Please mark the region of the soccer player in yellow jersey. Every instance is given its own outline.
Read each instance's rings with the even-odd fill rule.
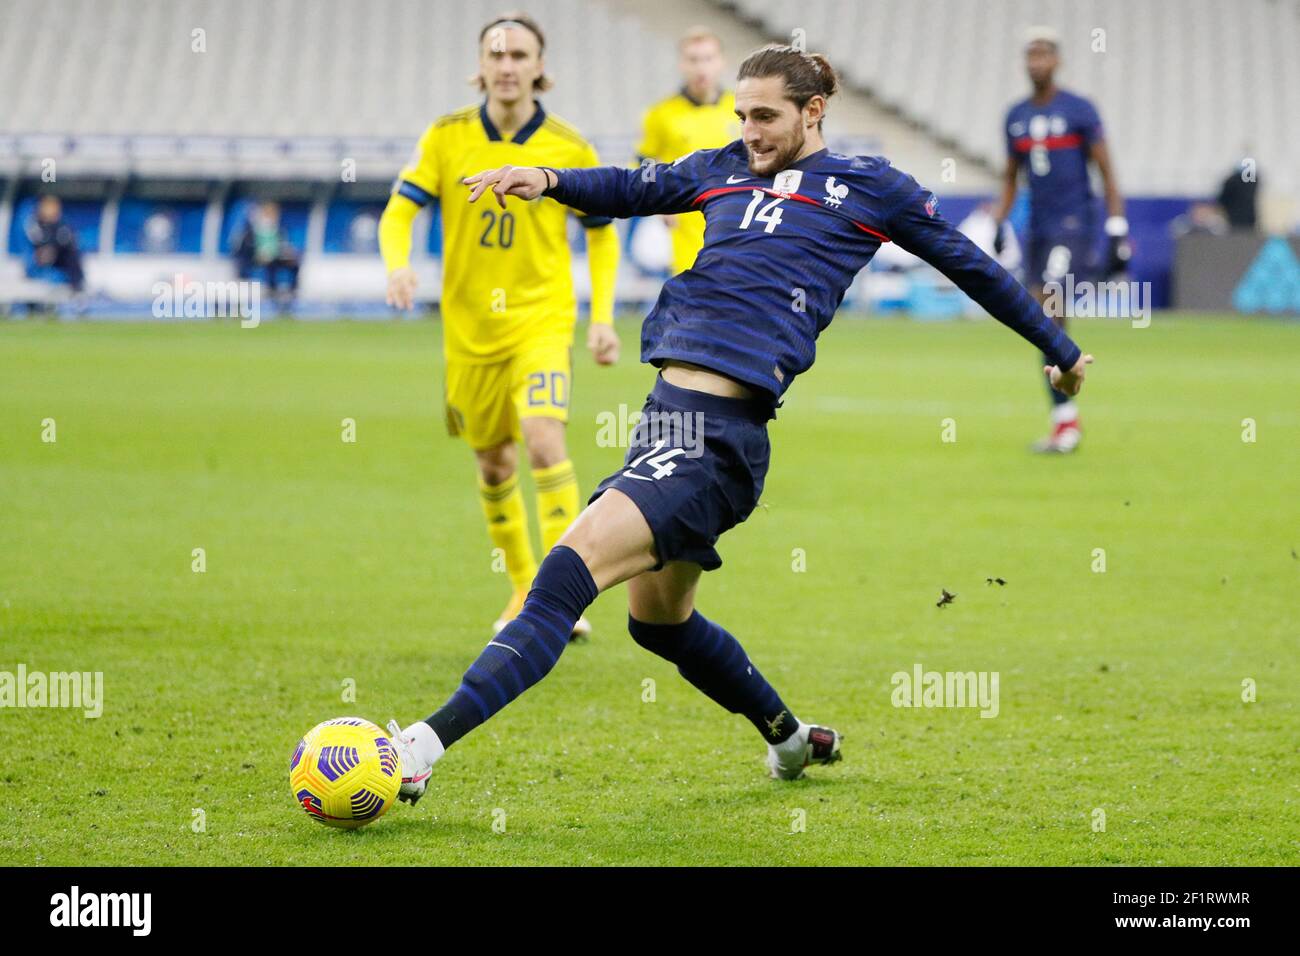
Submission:
[[[679,63],[683,84],[678,92],[654,105],[644,113],[642,139],[637,151],[639,162],[669,163],[696,150],[722,147],[740,137],[740,128],[735,112],[735,93],[721,89],[721,81],[725,67],[720,37],[706,28],[699,27],[689,30],[679,41]],[[672,272],[677,274],[690,268],[703,244],[705,223],[702,213],[691,212],[663,217],[669,226],[672,243]]]
[[[387,302],[403,310],[412,308],[417,278],[409,263],[412,223],[420,208],[440,196],[443,233],[442,312],[446,366],[446,411],[449,432],[465,438],[477,457],[480,499],[492,544],[501,550],[514,593],[494,627],[498,631],[518,613],[537,568],[528,527],[527,511],[517,478],[518,440],[523,439],[535,483],[543,554],[547,553],[580,511],[578,484],[564,442],[571,388],[570,357],[576,310],[566,226],[569,210],[552,200],[510,200],[504,210],[469,205],[460,184],[463,177],[499,165],[598,166],[596,151],[571,125],[546,112],[534,95],[551,87],[543,67],[544,36],[535,22],[522,13],[502,15],[480,31],[478,84],[486,100],[439,118],[425,132],[408,164],[399,175],[380,223],[380,247],[388,272]],[[619,241],[610,220],[584,216],[592,286],[588,347],[600,365],[617,361],[620,343],[612,325]],[[574,628],[575,637],[587,634],[591,626],[583,619]]]

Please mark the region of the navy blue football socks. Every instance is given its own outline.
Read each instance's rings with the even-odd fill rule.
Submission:
[[[519,615],[496,636],[470,666],[453,696],[426,721],[446,748],[506,706],[550,672],[568,643],[574,622],[595,599],[599,590],[581,558],[570,547],[556,546],[543,561]],[[629,617],[629,631],[636,643],[675,664],[685,679],[730,712],[744,714],[771,745],[785,741],[797,730],[798,722],[774,689],[749,660],[742,646],[733,636],[695,611],[685,622],[673,625],[648,624]]]
[[[786,740],[797,730],[798,722],[774,689],[751,663],[739,642],[725,630],[694,611],[686,621],[675,625],[649,624],[629,616],[628,629],[636,643],[675,664],[683,678],[730,712],[742,714],[753,723],[769,744],[778,744]]]
[[[448,701],[425,721],[434,730],[444,747],[448,747],[542,679],[554,666],[570,639],[574,623],[598,595],[598,589],[586,565],[574,550],[558,544],[543,560],[520,613],[484,649],[463,676],[461,685]]]

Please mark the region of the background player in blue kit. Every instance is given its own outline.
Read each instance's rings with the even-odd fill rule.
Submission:
[[[1064,283],[1071,274],[1075,284],[1123,272],[1129,259],[1128,226],[1097,110],[1089,100],[1057,87],[1053,78],[1059,63],[1059,39],[1053,30],[1035,27],[1029,31],[1025,48],[1026,66],[1034,93],[1011,107],[1004,123],[1008,154],[1003,191],[995,215],[998,225],[994,250],[1001,252],[1003,224],[1015,200],[1020,170],[1024,168],[1029,186],[1030,215],[1024,281],[1040,302],[1044,301],[1044,283]],[[1052,388],[1052,432],[1034,446],[1036,451],[1067,453],[1077,448],[1081,435],[1077,408],[1069,396]],[[1107,261],[1100,269],[1096,261],[1097,216],[1089,176],[1089,161],[1095,164],[1102,181],[1106,208]],[[1064,314],[1052,317],[1064,327]]]
[[[808,764],[838,760],[841,736],[832,729],[800,722],[728,631],[699,614],[694,598],[701,573],[722,564],[714,546],[720,534],[746,519],[759,500],[770,458],[767,427],[791,382],[814,363],[816,337],[830,322],[852,280],[883,243],[891,240],[937,267],[988,311],[1048,355],[1048,379],[1065,394],[1077,394],[1092,356],[1083,354],[1019,283],[939,215],[935,195],[883,159],[829,153],[820,134],[823,115],[838,82],[826,58],[787,47],[768,47],[749,56],[739,70],[735,104],[743,138],[719,149],[699,150],[672,163],[640,168],[555,169],[507,166],[466,178],[472,202],[491,189],[497,200],[546,196],[591,215],[617,217],[704,212],[705,243],[691,268],[668,281],[642,328],[642,360],[661,368],[623,466],[597,487],[588,506],[543,561],[521,611],[472,662],[455,694],[430,717],[402,729],[389,723],[403,766],[402,799],[414,802],[424,793],[432,766],[452,744],[547,675],[565,648],[574,622],[603,589],[628,581],[629,631],[637,643],[677,665],[682,676],[723,707],[750,720],[768,745],[767,766],[773,778],[796,779]],[[660,424],[696,415],[703,426],[702,448],[686,449]]]

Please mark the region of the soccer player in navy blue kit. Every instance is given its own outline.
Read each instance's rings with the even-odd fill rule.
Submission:
[[[1043,303],[1045,283],[1065,284],[1067,275],[1074,275],[1074,285],[1124,271],[1129,257],[1128,226],[1097,110],[1089,100],[1057,87],[1053,78],[1059,63],[1059,38],[1051,29],[1039,27],[1030,29],[1025,49],[1026,67],[1033,89],[1032,96],[1011,106],[1004,124],[1008,156],[1002,194],[995,216],[998,224],[994,251],[1001,252],[1003,224],[1015,200],[1020,170],[1025,170],[1029,186],[1030,215],[1025,272],[1026,283],[1038,300]],[[1053,407],[1051,433],[1032,447],[1038,452],[1069,453],[1077,447],[1082,433],[1075,403],[1058,389],[1049,388]],[[1095,266],[1096,218],[1088,168],[1094,162],[1103,183],[1107,211],[1108,259],[1103,272]],[[1064,328],[1065,314],[1053,316]]]
[[[747,518],[759,500],[770,459],[767,426],[793,380],[813,364],[816,338],[831,320],[849,284],[883,242],[892,240],[936,266],[985,308],[1047,354],[1050,382],[1067,394],[1077,394],[1090,361],[1015,280],[939,215],[935,195],[881,158],[836,155],[825,148],[820,125],[837,78],[825,58],[786,47],[767,47],[751,55],[740,68],[735,100],[743,138],[721,148],[696,151],[668,165],[563,169],[504,167],[467,178],[470,202],[490,191],[497,197],[550,198],[591,215],[622,217],[703,211],[706,241],[692,268],[667,281],[642,328],[642,360],[660,368],[623,466],[597,486],[587,507],[542,562],[522,610],[481,652],[450,699],[430,717],[404,728],[388,724],[403,764],[402,799],[413,802],[423,794],[433,765],[453,743],[544,677],[567,646],[573,623],[602,590],[628,582],[629,631],[636,643],[676,664],[681,676],[723,707],[750,720],[766,742],[768,773],[777,779],[797,779],[809,764],[839,760],[841,736],[831,728],[800,722],[730,633],[695,609],[700,574],[723,563],[714,546],[720,534]],[[671,424],[690,415],[703,425],[702,443],[675,443]]]

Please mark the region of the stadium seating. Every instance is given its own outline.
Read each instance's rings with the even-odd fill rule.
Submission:
[[[139,300],[142,289],[175,273],[219,281],[234,275],[224,255],[242,209],[241,186],[284,199],[277,191],[315,182],[329,187],[292,198],[310,203],[311,212],[298,234],[308,253],[300,276],[304,297],[330,303],[383,288],[383,271],[375,252],[374,219],[393,177],[430,119],[480,97],[468,80],[476,68],[472,32],[503,9],[498,0],[373,0],[364,4],[337,0],[8,0],[7,12],[24,29],[0,31],[0,88],[10,91],[0,128],[0,302],[56,300],[62,293],[25,278],[21,230],[36,194],[46,187],[42,164],[55,157],[58,183],[101,178],[93,231],[78,224],[90,288],[122,300]],[[642,110],[676,84],[674,39],[615,7],[575,0],[537,0],[526,5],[547,31],[548,71],[557,82],[542,102],[583,129],[613,162],[632,157]],[[417,222],[416,255],[426,293],[436,294],[440,235],[428,213]],[[340,161],[353,163],[358,196],[340,184]],[[145,200],[128,192],[141,182],[166,185]],[[652,294],[651,283],[619,286],[630,299]],[[194,183],[218,185],[194,196]],[[130,175],[126,196],[114,191]]]
[[[12,92],[0,117],[0,136],[60,138],[76,131],[84,153],[109,158],[127,148],[140,159],[182,148],[193,158],[228,150],[226,136],[247,139],[246,158],[256,161],[283,153],[283,143],[261,144],[272,156],[258,156],[258,137],[295,141],[296,163],[336,159],[327,141],[368,141],[381,158],[392,159],[384,139],[408,142],[430,117],[475,98],[466,80],[474,70],[473,48],[440,40],[498,12],[498,0],[431,3],[426,0],[276,0],[54,0],[9,0],[10,17],[25,28],[0,32],[0,87]],[[1079,0],[1002,0],[993,4],[944,0],[828,0],[803,6],[778,0],[739,0],[731,5],[778,37],[803,29],[810,48],[825,49],[850,83],[998,168],[1004,148],[997,116],[1026,91],[1019,51],[1024,26],[1045,22],[1063,33],[1063,81],[1098,99],[1131,193],[1208,192],[1244,154],[1257,158],[1276,189],[1300,192],[1300,167],[1284,160],[1300,154],[1300,0]],[[547,26],[551,69],[558,83],[545,102],[603,141],[630,152],[642,105],[662,94],[675,60],[671,42],[613,6],[570,0],[536,0],[526,6]],[[1161,56],[1142,56],[1132,48],[1159,40]],[[1186,122],[1192,114],[1216,117],[1213,123]]]
[[[21,228],[36,194],[47,187],[45,164],[56,159],[58,189],[75,211],[90,287],[122,301],[136,300],[161,276],[229,276],[228,240],[249,197],[274,197],[296,211],[296,236],[305,251],[300,283],[305,298],[334,303],[382,288],[373,226],[392,178],[430,118],[475,99],[473,31],[502,9],[497,0],[6,0],[11,28],[0,32],[0,87],[10,93],[0,117],[0,303],[58,298],[64,293],[28,278]],[[1166,225],[1190,197],[1211,194],[1243,155],[1257,159],[1265,192],[1300,195],[1300,69],[1300,0],[988,0],[821,0],[800,5],[778,0],[665,0],[653,10],[631,0],[533,0],[524,4],[548,32],[548,70],[558,82],[542,101],[588,134],[608,162],[633,156],[642,109],[676,84],[674,32],[704,11],[730,25],[731,50],[794,35],[831,56],[852,92],[838,106],[830,144],[841,151],[880,152],[922,177],[948,155],[964,156],[966,174],[958,184],[928,181],[944,195],[944,211],[958,220],[993,189],[1005,157],[1000,117],[1026,87],[1019,50],[1025,25],[1046,22],[1063,34],[1063,83],[1097,98],[1114,147],[1121,186],[1130,202],[1138,244],[1137,272],[1165,288],[1171,256]],[[415,261],[435,278],[441,239],[434,209],[416,221]],[[619,297],[642,302],[658,285],[653,267],[620,274]],[[343,162],[350,163],[356,182],[340,178]]]
[[[501,11],[498,0],[467,0],[453,4],[423,0],[278,0],[274,4],[253,0],[11,0],[7,5],[26,28],[0,33],[0,88],[15,91],[0,119],[0,132],[67,134],[306,138],[412,138],[432,117],[478,98],[468,79],[476,68],[473,44],[451,41]],[[574,0],[536,0],[525,5],[547,30],[549,69],[558,83],[545,100],[548,107],[607,139],[633,139],[640,111],[627,105],[652,103],[674,79],[675,53],[671,39],[646,31],[628,15]],[[193,51],[195,30],[202,30],[202,52]],[[660,69],[626,69],[628,64],[659,64]]]
[[[1261,185],[1292,196],[1300,192],[1300,71],[1300,3],[1295,0],[1069,0],[1007,0],[969,4],[960,0],[832,0],[799,6],[780,0],[739,0],[734,6],[777,38],[803,29],[809,49],[823,49],[850,82],[944,139],[1000,170],[1006,159],[1000,120],[1008,105],[1027,94],[1021,52],[1026,26],[1052,25],[1062,35],[1062,84],[1096,99],[1119,162],[1122,186],[1131,194],[1209,194],[1244,156],[1258,160]],[[1143,55],[1143,49],[1159,43],[1159,54]]]

